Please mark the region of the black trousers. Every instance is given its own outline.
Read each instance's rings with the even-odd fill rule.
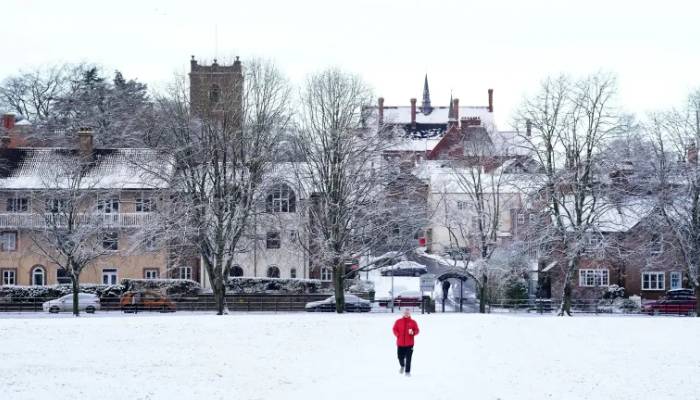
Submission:
[[[405,372],[409,373],[411,370],[411,362],[413,350],[413,346],[408,346],[404,347],[400,346],[397,349],[397,353],[399,361],[401,367],[405,367]]]

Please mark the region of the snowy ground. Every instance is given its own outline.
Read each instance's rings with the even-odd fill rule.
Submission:
[[[204,314],[146,315],[126,316],[112,312],[75,318],[65,315],[29,314],[0,316],[0,398],[4,400],[35,399],[302,399],[306,400],[357,399],[538,399],[698,399],[700,369],[700,320],[686,317],[583,317],[565,318],[517,315],[439,314],[415,316],[421,328],[414,354],[414,377],[399,376],[391,327],[395,314],[351,315],[315,314],[237,314],[221,317]]]

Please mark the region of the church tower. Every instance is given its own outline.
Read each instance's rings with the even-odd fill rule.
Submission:
[[[243,77],[241,63],[238,56],[232,65],[219,65],[216,59],[209,65],[200,65],[193,55],[190,62],[191,69],[189,74],[190,88],[190,102],[193,113],[199,117],[212,116],[222,116],[228,113],[235,115],[241,111],[242,103]]]

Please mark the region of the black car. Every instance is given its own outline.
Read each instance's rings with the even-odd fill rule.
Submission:
[[[363,299],[351,294],[345,294],[345,312],[369,312],[371,309],[370,301]],[[307,303],[304,309],[308,312],[336,312],[335,299],[334,295],[323,300],[314,302]]]

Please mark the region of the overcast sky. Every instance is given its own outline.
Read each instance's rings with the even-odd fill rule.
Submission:
[[[110,70],[119,69],[129,78],[135,77],[153,87],[161,87],[177,73],[187,72],[190,54],[202,59],[263,56],[274,59],[293,81],[299,82],[307,73],[333,64],[363,75],[377,94],[385,97],[387,105],[408,105],[410,96],[420,98],[424,74],[428,73],[433,105],[447,105],[451,90],[463,105],[487,105],[487,88],[495,88],[495,111],[500,126],[506,125],[523,96],[534,91],[543,77],[564,72],[576,75],[602,70],[617,73],[620,91],[620,102],[628,111],[641,112],[681,103],[689,91],[700,86],[700,2],[667,0],[505,1],[376,0],[184,1],[59,1],[3,0],[0,9],[0,35],[3,39],[0,78],[45,63],[88,61],[98,63]]]

